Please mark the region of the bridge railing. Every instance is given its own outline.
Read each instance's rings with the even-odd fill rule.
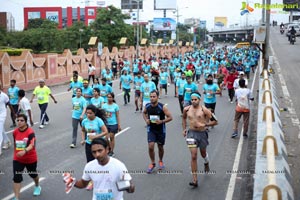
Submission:
[[[294,194],[290,183],[291,179],[291,175],[288,163],[287,162],[287,153],[284,141],[284,137],[280,117],[280,111],[278,105],[275,87],[273,77],[269,75],[268,71],[261,69],[260,73],[261,75],[259,83],[259,97],[258,108],[257,131],[257,144],[256,157],[254,181],[253,199],[266,200],[294,200]],[[261,66],[263,66],[261,59]]]

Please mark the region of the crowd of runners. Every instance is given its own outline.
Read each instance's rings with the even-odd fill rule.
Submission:
[[[126,58],[118,60],[112,60],[111,66],[106,66],[97,77],[96,68],[90,64],[88,68],[89,78],[82,78],[78,72],[74,71],[67,90],[71,91],[72,117],[72,133],[70,133],[70,148],[76,148],[78,144],[85,145],[85,151],[87,163],[82,178],[78,181],[69,174],[64,174],[64,180],[66,184],[66,192],[70,191],[72,187],[93,189],[93,199],[122,199],[122,191],[133,192],[135,188],[130,174],[124,172],[128,171],[123,163],[115,158],[114,150],[116,145],[115,134],[121,131],[120,111],[122,113],[122,106],[117,104],[115,100],[115,92],[112,86],[119,79],[119,87],[123,92],[123,107],[132,101],[135,106],[134,112],[141,112],[146,126],[149,158],[150,162],[146,172],[151,174],[157,165],[159,170],[164,170],[165,166],[163,161],[166,130],[166,123],[173,120],[172,114],[164,103],[158,102],[162,96],[173,96],[178,99],[178,108],[181,112],[183,134],[191,154],[191,167],[192,181],[188,184],[192,187],[198,187],[197,170],[197,154],[198,148],[204,160],[204,172],[210,172],[208,153],[205,151],[208,144],[208,131],[218,124],[216,109],[217,95],[228,96],[228,103],[235,103],[236,105],[233,127],[232,138],[238,137],[238,122],[243,115],[243,136],[247,139],[250,111],[249,101],[254,99],[248,87],[248,82],[258,63],[259,55],[259,50],[254,47],[242,48],[229,48],[225,46],[221,48],[200,49],[170,58],[153,56],[148,60],[136,59],[131,62]],[[29,101],[25,96],[25,91],[17,87],[15,80],[11,80],[11,86],[8,90],[8,96],[1,89],[0,98],[0,145],[1,143],[0,156],[3,149],[14,148],[13,169],[13,176],[15,199],[19,199],[22,177],[22,171],[26,168],[35,182],[35,186],[33,195],[38,196],[41,192],[37,170],[37,153],[35,148],[36,142],[33,126],[33,118],[30,105],[36,96],[40,112],[39,128],[43,130],[50,121],[47,111],[50,96],[54,103],[58,103],[42,78],[34,90]],[[11,142],[5,133],[4,128],[7,106],[11,112],[11,128],[15,128]],[[155,142],[158,148],[158,164],[155,159]],[[113,182],[109,186],[103,183],[113,176]],[[121,184],[126,181],[127,186],[123,188],[118,188],[116,182]],[[109,177],[104,173],[96,174],[92,171],[109,172]],[[81,141],[77,142],[79,130]],[[228,95],[224,94],[227,89]]]

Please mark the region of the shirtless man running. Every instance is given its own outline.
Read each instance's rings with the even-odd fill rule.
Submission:
[[[193,181],[188,184],[193,187],[198,187],[197,170],[197,148],[199,148],[201,155],[204,159],[204,170],[206,173],[210,171],[209,166],[209,162],[208,155],[206,151],[206,148],[209,143],[208,141],[207,126],[212,126],[217,125],[217,121],[211,111],[204,106],[200,105],[201,99],[201,95],[197,92],[193,92],[191,95],[191,99],[192,105],[185,107],[183,111],[182,124],[183,132],[183,136],[186,137],[186,141],[191,153],[191,166]],[[187,129],[187,124],[186,119],[190,120],[189,121],[189,129]]]

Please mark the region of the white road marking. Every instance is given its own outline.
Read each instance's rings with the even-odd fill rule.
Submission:
[[[283,93],[283,95],[285,98],[289,103],[289,104],[287,107],[288,110],[290,114],[291,118],[291,119],[293,126],[298,127],[299,132],[298,135],[298,139],[300,139],[300,122],[296,112],[294,108],[294,106],[288,90],[285,80],[281,72],[281,67],[279,63],[273,48],[272,47],[271,43],[270,45],[270,49],[272,53],[274,56],[275,63],[278,65],[277,70],[278,75],[281,85]]]
[[[5,134],[8,134],[13,132],[14,130],[15,129],[5,132]],[[40,123],[38,122],[34,122],[34,125]]]
[[[36,184],[33,182],[21,188],[20,193],[21,193],[27,190]],[[14,193],[11,194],[1,200],[9,200],[13,198],[14,197]],[[40,177],[39,182],[43,181],[44,179],[45,181],[45,177]]]
[[[116,137],[120,135],[130,129],[130,127],[128,127],[124,129],[117,133],[115,136]]]
[[[225,200],[232,200],[234,191],[237,178],[237,173],[239,165],[241,155],[243,143],[244,140],[242,135],[243,129],[244,128],[242,128],[238,145],[236,152],[235,158],[229,183]],[[253,91],[253,89],[256,78],[257,70],[258,72],[259,68],[258,66],[257,68],[254,75],[254,79],[252,83],[251,90],[252,93]]]

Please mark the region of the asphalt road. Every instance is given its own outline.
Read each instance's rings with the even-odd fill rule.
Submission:
[[[177,98],[174,98],[174,85],[169,86],[170,91],[168,97],[162,96],[161,102],[167,103],[174,120],[167,124],[167,136],[164,161],[167,168],[162,173],[144,174],[150,161],[148,156],[145,124],[141,113],[134,113],[133,96],[129,105],[123,107],[123,100],[116,80],[113,87],[116,95],[116,101],[120,106],[121,126],[125,131],[117,136],[115,152],[117,158],[124,162],[131,173],[136,187],[136,192],[132,194],[125,194],[123,198],[134,200],[155,200],[166,199],[175,200],[188,199],[215,200],[227,199],[251,199],[254,154],[255,146],[255,112],[253,111],[250,137],[246,140],[238,138],[231,139],[234,111],[234,104],[228,103],[227,91],[223,91],[223,97],[218,97],[216,112],[220,124],[210,131],[208,150],[210,161],[211,174],[199,174],[199,187],[192,190],[188,184],[192,179],[190,172],[190,154],[182,134],[180,111]],[[69,148],[71,141],[71,93],[66,93],[67,85],[62,85],[51,88],[59,104],[50,103],[48,107],[48,114],[50,118],[50,124],[43,129],[38,129],[38,124],[34,125],[37,141],[37,150],[39,158],[38,167],[40,172],[42,191],[41,196],[33,199],[53,200],[53,199],[92,199],[92,192],[84,190],[74,189],[67,195],[64,191],[64,184],[62,180],[61,172],[65,170],[71,170],[76,178],[80,178],[86,163],[84,147],[80,146],[74,149]],[[9,199],[12,195],[12,160],[13,148],[4,151],[0,159],[0,199]],[[29,176],[24,175],[24,181],[21,185],[27,189],[21,193],[21,199],[32,199],[32,181]],[[35,100],[32,105],[34,121],[38,121],[40,113]],[[235,159],[238,146],[240,141],[244,142],[241,148],[241,160]],[[231,178],[234,163],[242,171]],[[203,160],[198,153],[198,170],[203,170]],[[8,117],[5,126],[11,139],[11,129],[7,128],[12,123]],[[254,85],[255,97],[257,85]],[[78,133],[78,144],[81,139]],[[249,85],[250,86],[253,79],[252,75]],[[252,108],[256,110],[255,102]],[[29,91],[28,96],[32,95]]]

